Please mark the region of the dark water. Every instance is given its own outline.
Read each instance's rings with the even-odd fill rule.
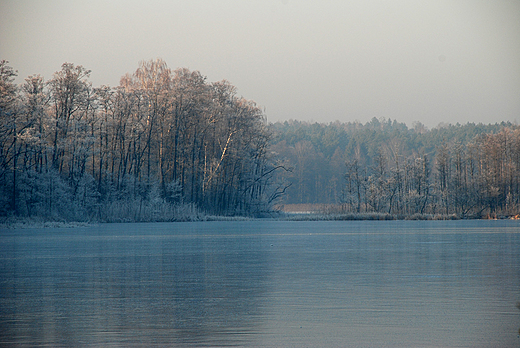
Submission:
[[[0,346],[203,347],[237,346],[252,347],[519,347],[520,311],[515,306],[520,299],[520,221],[380,222],[290,222],[254,221],[250,222],[223,222],[144,224],[111,224],[71,229],[0,230]]]

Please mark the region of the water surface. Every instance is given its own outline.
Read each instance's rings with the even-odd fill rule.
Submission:
[[[7,230],[0,231],[0,346],[197,347],[201,346],[280,347],[519,347],[520,311],[514,306],[520,299],[520,224],[516,221],[398,221],[308,222],[252,221],[245,222],[160,223],[152,224],[106,224],[79,228]]]

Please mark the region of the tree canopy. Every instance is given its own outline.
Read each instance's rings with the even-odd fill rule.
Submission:
[[[274,204],[333,204],[337,209],[350,212],[379,212],[402,215],[425,214],[454,214],[460,217],[477,217],[520,214],[520,128],[512,123],[490,124],[441,125],[429,131],[422,123],[415,123],[412,128],[395,120],[375,118],[365,124],[357,122],[312,123],[291,121],[268,124],[262,110],[252,101],[238,96],[236,88],[227,81],[209,82],[200,72],[182,68],[171,70],[163,60],[141,61],[136,71],[123,76],[118,87],[93,86],[89,80],[90,70],[67,62],[47,82],[39,75],[29,76],[21,86],[14,83],[17,72],[4,61],[0,61],[0,217],[38,217],[49,219],[112,221],[148,221],[189,219],[201,212],[208,214],[260,216],[272,210]]]
[[[422,124],[416,123],[412,129],[394,120],[374,118],[365,124],[357,122],[320,124],[295,121],[272,124],[273,134],[273,149],[287,167],[293,168],[292,173],[280,172],[290,186],[281,200],[281,204],[336,204],[342,211],[355,212],[374,212],[409,215],[418,214],[455,214],[460,217],[480,217],[502,215],[517,215],[520,211],[520,127],[511,123],[489,124],[442,125],[429,131]]]
[[[1,110],[0,177],[2,197],[0,211],[1,215],[41,216],[70,219],[128,220],[178,219],[177,209],[197,209],[211,214],[228,215],[237,214],[254,215],[266,210],[277,189],[271,183],[275,166],[269,157],[268,147],[270,136],[265,117],[256,104],[237,95],[236,88],[226,81],[211,83],[199,72],[182,68],[172,71],[163,60],[142,61],[134,73],[123,76],[119,87],[94,86],[87,80],[91,71],[67,62],[48,82],[40,76],[30,76],[21,87],[14,84],[15,71],[4,60],[0,65],[0,104]]]

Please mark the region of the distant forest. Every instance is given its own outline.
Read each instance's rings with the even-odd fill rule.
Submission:
[[[123,76],[118,87],[93,87],[88,80],[90,71],[67,62],[47,82],[39,75],[28,77],[20,86],[13,82],[18,73],[5,61],[0,61],[0,218],[31,218],[67,221],[171,221],[198,219],[208,215],[233,216],[263,216],[278,208],[293,204],[322,204],[339,212],[358,213],[381,213],[405,216],[434,214],[476,218],[517,215],[520,211],[520,127],[511,123],[491,124],[442,125],[430,130],[419,122],[409,129],[405,124],[383,118],[374,118],[364,125],[358,122],[321,124],[295,121],[269,124],[261,109],[254,102],[238,96],[236,88],[226,81],[209,83],[200,72],[186,69],[170,70],[163,60],[142,61],[134,73]]]
[[[412,129],[394,120],[374,118],[364,125],[358,122],[322,124],[295,121],[272,124],[273,136],[271,150],[292,172],[280,173],[290,184],[280,202],[284,204],[336,204],[328,209],[338,212],[361,213],[380,213],[409,216],[416,214],[428,214],[451,215],[458,218],[482,218],[519,215],[520,211],[520,127],[510,123],[488,125],[468,123],[464,125],[441,125],[429,131],[422,123],[415,123]]]

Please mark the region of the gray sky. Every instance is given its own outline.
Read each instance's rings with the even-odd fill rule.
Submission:
[[[240,95],[255,101],[264,108],[269,121],[296,119],[326,122],[338,120],[368,122],[372,117],[396,119],[411,126],[415,120],[431,127],[444,123],[520,121],[520,0],[397,0],[321,1],[273,0],[157,0],[135,1],[121,0],[55,1],[0,0],[0,59],[6,59],[20,74],[19,82],[29,75],[40,74],[49,80],[65,61],[92,69],[91,80],[94,86],[106,85],[117,86],[121,76],[136,69],[140,60],[163,58],[171,69],[185,67],[202,72],[211,82],[226,79],[236,86]]]

